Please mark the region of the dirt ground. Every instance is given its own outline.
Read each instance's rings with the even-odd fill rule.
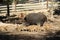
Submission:
[[[55,36],[56,34],[56,32],[60,31],[60,16],[54,16],[54,20],[52,21],[49,20],[48,22],[43,25],[43,27],[41,27],[38,25],[34,25],[26,26],[22,23],[23,24],[16,24],[8,23],[4,23],[0,22],[0,40],[49,40],[47,39],[51,40],[55,40],[53,39],[49,39],[51,36],[51,38]],[[58,36],[58,38],[59,38],[59,37]],[[58,40],[58,39],[57,38],[57,40]]]

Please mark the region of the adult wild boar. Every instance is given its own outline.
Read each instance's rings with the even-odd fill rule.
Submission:
[[[26,23],[26,24],[31,25],[35,25],[40,24],[38,25],[43,26],[44,22],[48,21],[47,20],[47,18],[44,14],[40,13],[31,13],[27,15],[26,15],[24,19]]]

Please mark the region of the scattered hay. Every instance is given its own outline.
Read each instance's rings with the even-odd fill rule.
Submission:
[[[6,32],[4,31],[11,32],[18,32],[16,31],[21,32],[21,31],[34,32],[53,32],[54,30],[54,32],[60,28],[58,27],[56,27],[51,24],[45,23],[44,26],[41,27],[37,25],[33,25],[27,26],[27,27],[22,24],[21,25],[17,24],[12,24],[0,23],[0,31]]]

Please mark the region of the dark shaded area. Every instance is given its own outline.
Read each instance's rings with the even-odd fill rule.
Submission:
[[[36,38],[28,36],[24,36],[18,35],[0,35],[0,40],[41,40],[43,38]]]
[[[31,36],[32,35],[28,36],[30,35],[21,34],[15,35],[9,34],[9,32],[1,32],[0,35],[0,40],[45,40],[45,39],[44,35],[43,37],[39,36],[41,37],[35,37],[35,35]],[[37,33],[37,35],[38,35],[38,34]]]
[[[7,1],[9,1],[9,5],[13,4],[12,3],[12,0],[0,0],[0,5],[7,5]]]
[[[45,40],[60,40],[60,37],[50,37]]]
[[[21,24],[22,19],[18,18],[6,18],[5,20],[4,18],[2,22],[5,23],[10,23],[17,24]]]
[[[9,17],[5,16],[0,16],[0,21],[4,23],[8,23],[17,24],[22,24],[23,20],[22,18],[14,17],[17,15],[13,15]]]
[[[45,39],[47,40],[60,40],[60,31],[57,31],[53,37],[49,37]]]
[[[2,4],[3,0],[0,0],[0,4]]]
[[[0,40],[60,40],[60,37],[58,36],[54,36],[57,35],[58,35],[59,33],[60,36],[60,32],[58,32],[52,37],[47,37],[43,35],[38,35],[37,33],[38,37],[34,34],[30,35],[20,34],[17,35],[9,34],[11,32],[0,32]],[[48,36],[49,36],[49,35],[48,34]],[[58,34],[57,34],[57,33],[58,33]]]
[[[4,16],[0,16],[0,20],[2,23],[3,19],[5,19],[8,17]]]
[[[60,37],[60,31],[57,31],[54,36],[59,37]]]

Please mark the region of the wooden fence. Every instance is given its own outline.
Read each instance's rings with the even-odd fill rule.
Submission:
[[[46,2],[42,3],[36,3],[30,4],[32,3],[21,4],[17,4],[16,7],[16,11],[19,11],[17,12],[22,11],[34,10],[38,10],[42,9],[47,8],[46,6]],[[6,13],[7,11],[7,6],[6,5],[4,6],[0,6],[0,13]],[[14,12],[13,7],[12,9],[12,5],[9,5],[10,9],[9,7],[10,11],[10,12]],[[52,7],[52,5],[50,1],[48,7],[51,8]],[[56,7],[58,6],[57,3],[53,3],[55,4],[53,6]],[[59,6],[60,6],[60,5],[59,4]]]

